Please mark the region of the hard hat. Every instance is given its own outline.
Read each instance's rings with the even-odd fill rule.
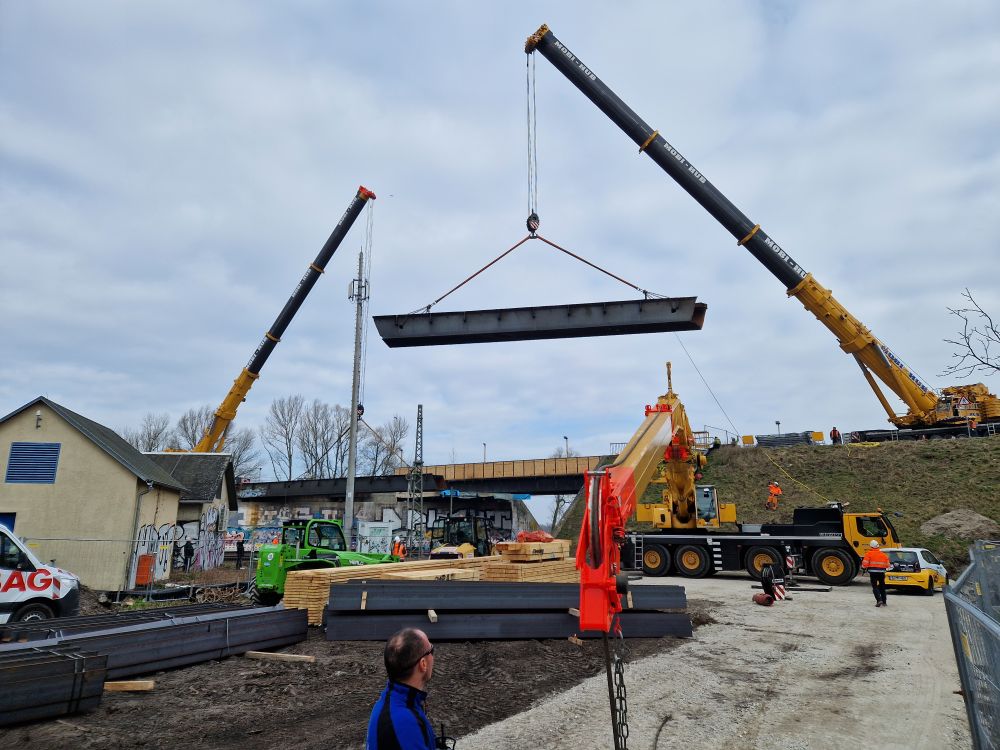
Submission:
[[[400,535],[399,537],[398,535],[394,537],[394,541],[397,542],[401,541]]]
[[[878,541],[874,540],[870,540],[870,547],[873,548],[877,548],[880,546]]]

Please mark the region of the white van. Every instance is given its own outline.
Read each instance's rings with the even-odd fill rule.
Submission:
[[[76,616],[79,611],[80,590],[78,576],[58,568],[42,564],[27,547],[20,542],[5,526],[0,525],[0,624],[19,621],[38,621],[55,617]]]

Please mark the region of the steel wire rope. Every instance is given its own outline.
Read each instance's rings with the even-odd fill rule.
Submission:
[[[681,339],[676,332],[674,336],[715,402],[736,434],[741,434],[724,408],[710,385]],[[783,467],[778,463],[774,459],[769,453],[764,453],[765,458],[773,464],[775,468],[795,484],[797,484],[826,502],[830,502],[829,499],[817,490],[793,476]]]
[[[526,62],[526,114],[527,136],[527,175],[528,215],[537,215],[538,192],[537,171],[537,107],[534,56],[528,54]]]
[[[368,332],[367,313],[370,304],[371,292],[371,273],[374,249],[373,238],[374,227],[373,216],[373,203],[369,201],[366,207],[366,223],[362,246],[363,263],[362,268],[362,285],[366,291],[365,298],[362,302],[361,310],[362,320],[361,363],[361,371],[359,381],[359,403],[364,403],[364,391],[366,379],[367,349]]]
[[[429,304],[407,313],[406,317],[429,312],[431,308],[474,279],[529,240],[539,240],[555,249],[643,294],[646,299],[670,299],[669,295],[649,291],[627,280],[538,234],[529,234],[482,267],[470,275]]]

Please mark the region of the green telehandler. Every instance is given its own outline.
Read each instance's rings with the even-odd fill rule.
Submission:
[[[399,561],[398,557],[386,554],[351,552],[346,543],[340,520],[311,519],[284,521],[280,539],[259,547],[255,578],[254,601],[268,607],[278,603],[284,595],[286,578],[289,571],[363,565]]]

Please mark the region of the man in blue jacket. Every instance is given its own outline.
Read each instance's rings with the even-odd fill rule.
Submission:
[[[368,727],[366,745],[367,750],[435,750],[437,741],[424,710],[425,689],[433,673],[434,647],[424,632],[418,629],[408,628],[395,633],[387,642],[384,653],[388,681],[372,711]]]

